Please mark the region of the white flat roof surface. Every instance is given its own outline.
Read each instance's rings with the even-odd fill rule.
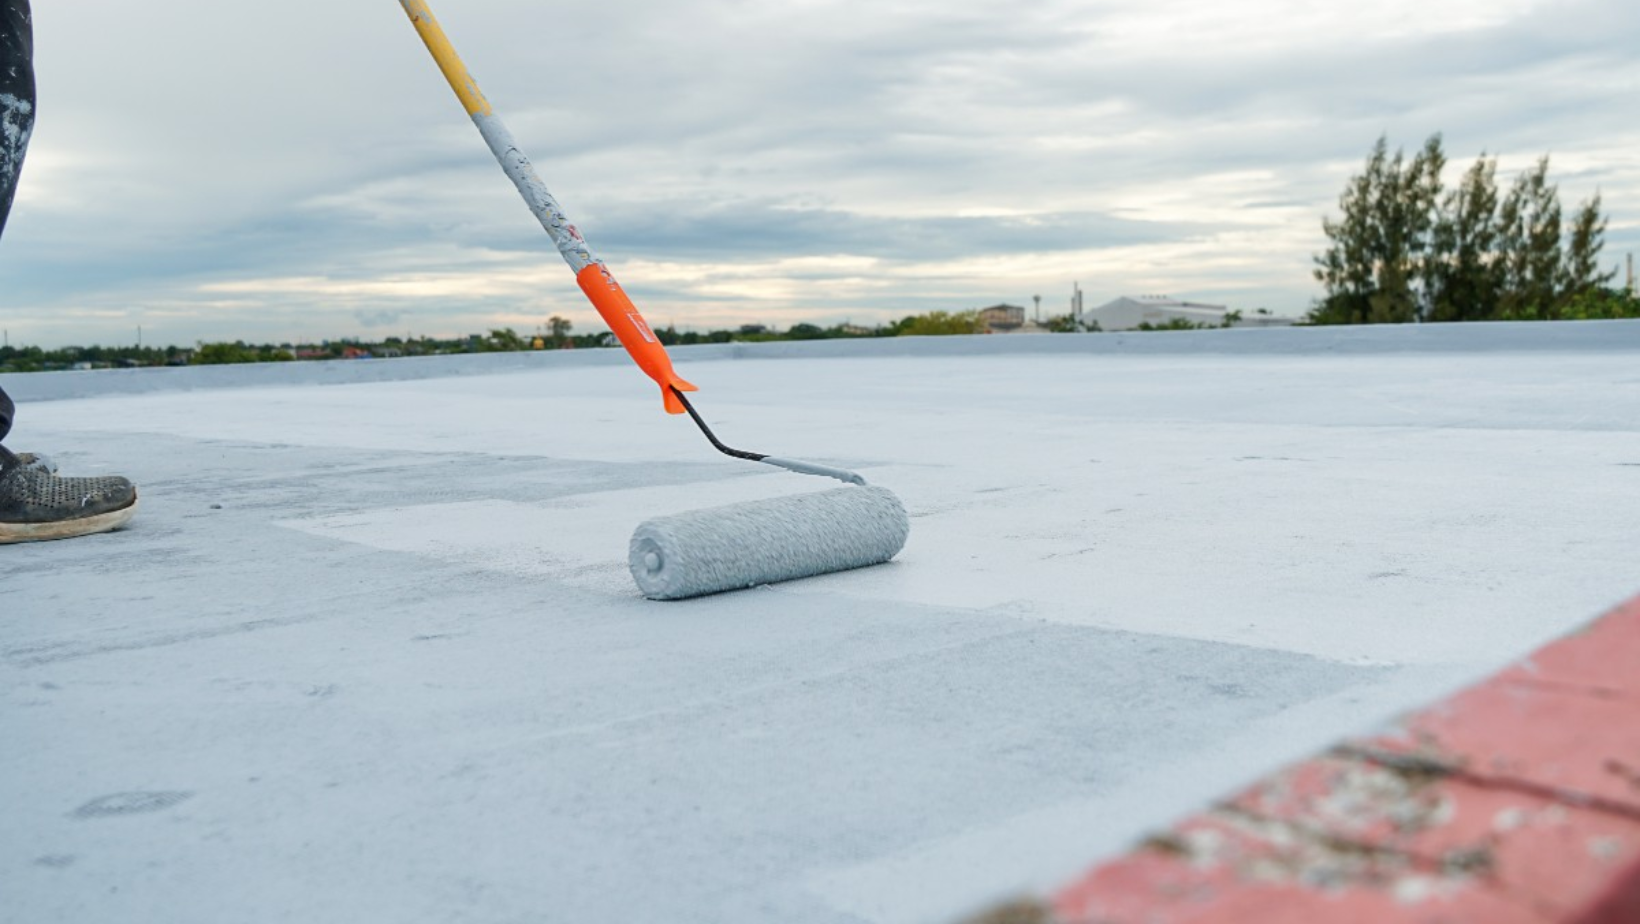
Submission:
[[[682,603],[644,601],[625,570],[626,539],[637,522],[656,514],[836,486],[717,455],[618,351],[26,376],[0,378],[22,405],[10,448],[53,453],[66,474],[125,473],[139,483],[143,508],[127,531],[66,542],[0,547],[0,913],[5,921],[694,922],[946,922],[1012,890],[1043,888],[1240,782],[1491,670],[1640,590],[1640,322],[1355,330],[1249,330],[850,342],[674,350],[680,373],[702,387],[697,404],[731,446],[850,466],[900,495],[913,517],[909,545],[893,564]]]

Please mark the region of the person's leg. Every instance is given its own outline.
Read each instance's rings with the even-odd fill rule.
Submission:
[[[23,159],[32,130],[36,100],[32,62],[32,22],[27,0],[0,0],[0,235],[3,233],[14,197]],[[0,442],[10,430],[15,408],[9,397],[0,388]]]
[[[0,543],[68,538],[111,530],[129,521],[137,508],[135,487],[124,477],[62,478],[36,457],[17,455],[0,445]],[[32,61],[32,24],[28,0],[0,0],[0,234],[4,231],[34,122],[35,95]],[[9,398],[0,390],[0,440],[8,434],[15,408]]]
[[[0,235],[3,233],[14,197],[23,159],[32,130],[36,100],[32,62],[32,28],[30,11],[27,0],[0,0]],[[11,427],[15,409],[9,397],[0,388],[0,441],[4,440]]]
[[[34,123],[36,100],[32,55],[32,22],[28,0],[0,0],[0,234],[3,234]]]

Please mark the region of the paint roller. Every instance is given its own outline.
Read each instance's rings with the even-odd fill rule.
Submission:
[[[399,0],[412,23],[490,149],[574,272],[579,286],[634,361],[660,388],[666,413],[688,415],[718,452],[804,474],[839,479],[849,486],[818,493],[708,508],[649,520],[637,526],[629,547],[629,568],[642,594],[652,599],[680,599],[883,563],[902,550],[910,529],[905,509],[893,492],[869,484],[857,473],[816,463],[744,451],[723,444],[684,394],[699,390],[676,373],[662,344],[607,267],[564,213],[478,87],[423,0]]]

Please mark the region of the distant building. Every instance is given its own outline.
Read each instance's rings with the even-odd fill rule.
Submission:
[[[1109,331],[1133,330],[1143,325],[1161,327],[1180,322],[1209,327],[1265,327],[1290,326],[1295,320],[1266,313],[1231,312],[1227,306],[1190,302],[1162,296],[1124,296],[1085,312],[1078,318],[1082,328]],[[1226,318],[1233,319],[1226,325]]]
[[[1005,304],[1000,304],[978,310],[978,319],[989,333],[1002,333],[1018,331],[1025,326],[1025,311],[1023,307]]]

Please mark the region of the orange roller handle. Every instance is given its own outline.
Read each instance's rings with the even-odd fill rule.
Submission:
[[[681,415],[686,410],[672,390],[697,391],[697,387],[677,375],[663,346],[634,304],[602,262],[586,266],[577,273],[577,282],[582,290],[638,366],[661,387],[666,412]]]

